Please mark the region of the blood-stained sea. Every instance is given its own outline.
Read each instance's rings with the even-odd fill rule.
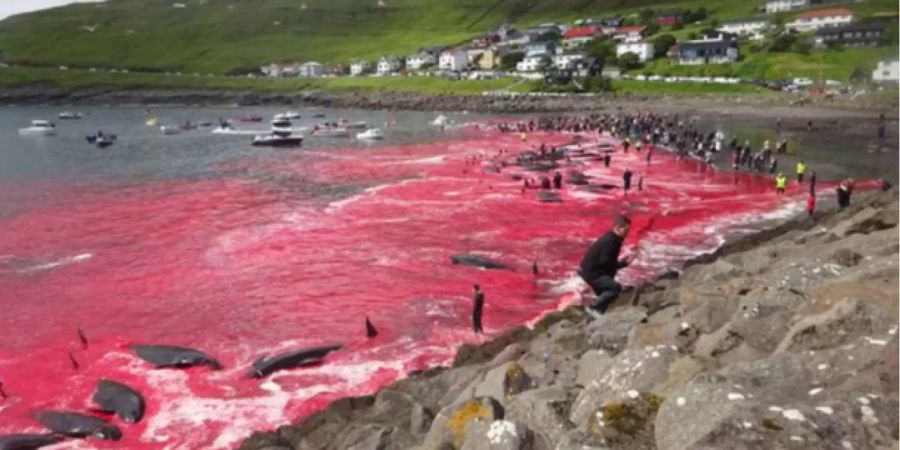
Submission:
[[[125,432],[122,442],[87,441],[60,447],[160,449],[233,448],[252,431],[270,429],[312,413],[337,397],[370,393],[411,371],[448,363],[460,343],[483,340],[574,301],[583,286],[573,271],[587,246],[608,228],[613,217],[626,213],[635,222],[623,252],[636,254],[638,261],[620,275],[625,284],[637,284],[721,245],[727,237],[750,231],[763,222],[798,213],[804,189],[793,183],[787,196],[774,195],[772,178],[719,171],[657,151],[648,163],[645,153],[615,151],[610,169],[586,156],[563,162],[562,172],[583,171],[595,186],[620,184],[624,169],[633,170],[635,188],[642,177],[642,191],[563,185],[559,203],[544,203],[514,175],[541,177],[513,165],[485,170],[499,154],[510,158],[522,149],[571,143],[572,134],[531,133],[523,143],[519,135],[469,127],[427,142],[358,148],[309,148],[276,157],[256,156],[211,163],[204,176],[167,177],[117,185],[42,180],[7,182],[7,201],[43,183],[54,183],[51,198],[31,198],[0,220],[0,380],[8,397],[0,400],[0,433],[41,431],[32,414],[43,409],[90,411],[90,397],[99,378],[119,380],[143,392],[148,404],[145,420],[133,425],[110,417]],[[317,367],[278,372],[260,381],[246,376],[251,363],[262,355],[334,342],[346,345]],[[130,352],[131,344],[168,344],[197,348],[219,359],[226,368],[156,369]],[[479,284],[485,293],[485,338],[474,335],[470,325],[472,284]],[[451,264],[450,255],[469,252],[507,264],[508,270],[487,270]],[[380,330],[377,338],[365,339],[366,316]],[[584,149],[598,144],[596,135],[583,139]],[[86,349],[77,337],[79,327],[89,341]]]

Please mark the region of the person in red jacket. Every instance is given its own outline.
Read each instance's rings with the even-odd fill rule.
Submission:
[[[808,196],[807,201],[807,210],[810,218],[812,218],[814,215],[816,203],[816,197],[815,193],[811,191]]]

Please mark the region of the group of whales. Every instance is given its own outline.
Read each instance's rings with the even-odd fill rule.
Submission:
[[[122,438],[122,431],[115,425],[100,417],[72,411],[40,411],[34,417],[52,433],[44,434],[16,434],[0,435],[0,450],[32,450],[61,442],[66,438],[94,438],[117,441]],[[138,423],[144,416],[146,405],[144,398],[137,390],[117,381],[100,379],[91,400],[98,407],[92,411],[119,416],[126,423]],[[138,357],[153,364],[157,369],[205,366],[219,371],[224,367],[219,361],[203,352],[195,349],[168,345],[134,345],[130,348]],[[262,378],[277,371],[320,364],[327,355],[342,348],[342,343],[285,352],[269,357],[265,355],[256,360],[247,374],[251,378]],[[378,333],[367,316],[365,324],[367,338],[376,337]],[[83,345],[87,347],[87,340],[79,328],[78,335]],[[73,366],[78,367],[71,355]]]

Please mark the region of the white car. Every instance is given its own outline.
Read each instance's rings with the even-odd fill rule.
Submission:
[[[811,79],[803,77],[799,78],[795,78],[792,80],[792,84],[798,86],[810,86],[814,83]]]

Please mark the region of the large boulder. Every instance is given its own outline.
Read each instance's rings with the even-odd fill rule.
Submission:
[[[549,387],[531,390],[518,395],[509,403],[506,413],[508,419],[525,425],[537,435],[537,439],[547,446],[551,443],[556,442],[568,431],[574,427],[569,421],[568,413],[575,394],[573,390],[557,386]]]
[[[467,430],[466,437],[460,450],[533,450],[533,437],[531,431],[523,425],[507,420],[497,420],[489,422],[479,420],[472,423]]]
[[[448,444],[455,448],[461,447],[465,439],[468,427],[474,421],[484,421],[488,422],[504,419],[505,409],[497,400],[489,397],[483,397],[460,401],[446,407],[438,413],[424,439],[423,447],[428,448],[439,448]]]
[[[645,308],[639,307],[625,307],[611,310],[596,320],[589,323],[585,330],[588,335],[587,347],[597,349],[602,349],[612,354],[616,354],[624,349],[631,329],[647,319],[647,312]]]
[[[474,395],[477,397],[490,397],[498,400],[501,404],[505,405],[509,397],[518,394],[532,387],[532,380],[521,366],[515,362],[508,362],[497,367],[489,371],[485,376],[482,382],[475,386]]]
[[[598,378],[590,381],[580,393],[573,404],[569,419],[583,431],[596,419],[596,415],[605,405],[637,398],[643,392],[648,392],[655,386],[668,378],[670,366],[678,356],[678,352],[667,346],[657,346],[636,350],[628,349],[618,354],[609,365],[609,369]]]
[[[892,318],[887,316],[883,310],[868,305],[863,301],[852,298],[847,298],[835,304],[830,310],[820,314],[805,317],[792,326],[790,330],[776,349],[777,352],[792,352],[806,350],[816,350],[843,345],[856,340],[861,337],[868,337],[887,334],[891,329],[896,330],[896,321]]]

